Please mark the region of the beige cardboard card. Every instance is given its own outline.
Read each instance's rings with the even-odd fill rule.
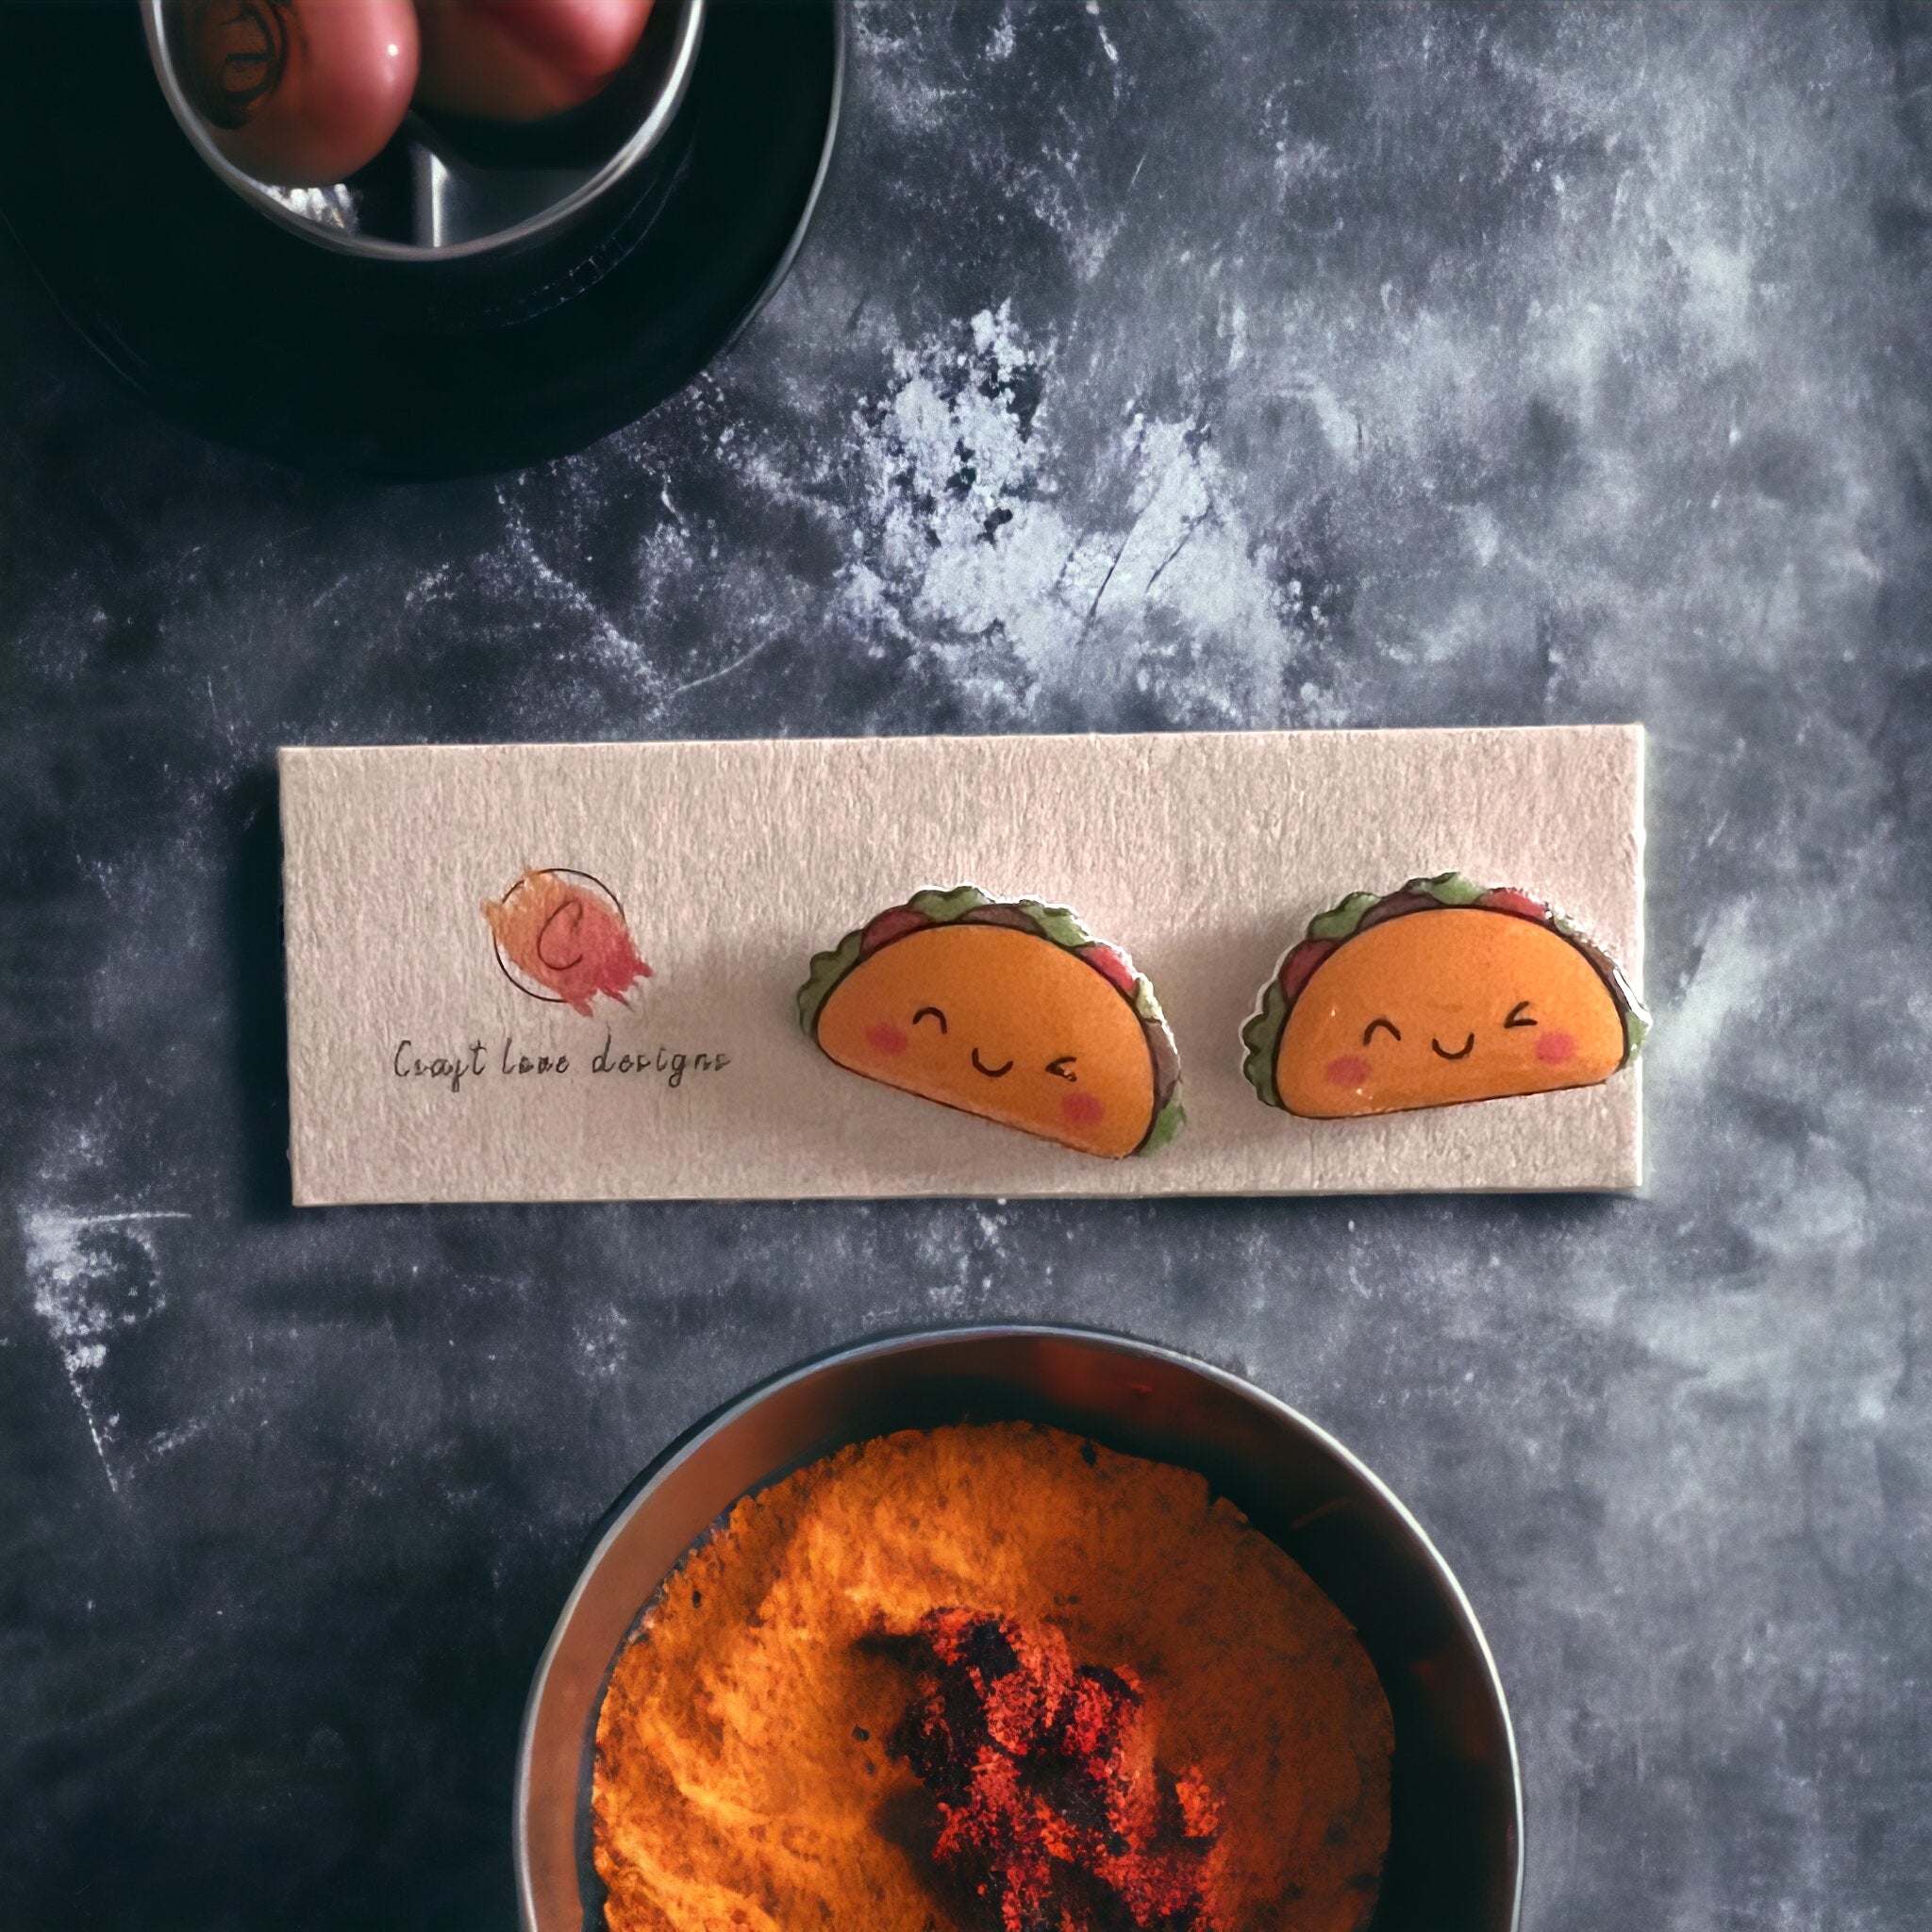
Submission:
[[[1450,870],[1542,896],[1580,924],[1641,984],[1642,939],[1642,732],[1636,727],[285,750],[281,757],[293,1181],[297,1204],[912,1195],[1241,1194],[1460,1190],[1629,1189],[1641,1182],[1641,1066],[1630,1064],[1597,1085],[1361,1118],[1311,1120],[1261,1105],[1243,1073],[1242,1027],[1287,948],[1341,897]],[[1040,899],[1076,908],[1090,932],[1126,950],[1156,988],[1179,1053],[1187,1123],[1171,1143],[1137,1158],[1101,1159],[843,1071],[801,1029],[797,994],[814,955],[921,889],[973,882],[998,900]]]

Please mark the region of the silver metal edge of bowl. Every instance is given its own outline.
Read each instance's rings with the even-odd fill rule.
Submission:
[[[166,25],[170,0],[141,0],[143,25],[158,82],[175,120],[193,147],[223,183],[251,207],[284,228],[322,247],[358,258],[411,262],[452,261],[504,250],[567,225],[652,153],[682,106],[690,85],[704,27],[708,0],[657,0],[657,6],[678,8],[677,38],[658,96],[631,137],[597,172],[556,204],[507,229],[445,247],[366,238],[329,227],[294,210],[224,155],[192,105],[175,64]]]
[[[520,1924],[525,1932],[582,1932],[589,1919],[574,1876],[575,1913],[541,1917],[536,1885],[537,1838],[545,1822],[533,1813],[559,1793],[536,1791],[534,1768],[539,1737],[555,1692],[552,1678],[591,1591],[651,1508],[692,1464],[774,1404],[817,1380],[848,1377],[857,1370],[924,1358],[922,1380],[941,1381],[944,1372],[930,1373],[935,1358],[1006,1347],[1040,1357],[1042,1347],[1160,1369],[1246,1405],[1260,1422],[1297,1439],[1379,1507],[1430,1578],[1475,1665],[1507,1787],[1507,1843],[1495,1848],[1501,1882],[1483,1932],[1518,1932],[1524,1876],[1524,1797],[1521,1765],[1505,1693],[1490,1647],[1464,1591],[1414,1516],[1375,1474],[1327,1432],[1288,1405],[1241,1378],[1175,1350],[1109,1332],[1069,1325],[1021,1324],[927,1328],[844,1347],[781,1372],[743,1391],[670,1444],[644,1471],[596,1537],[536,1667],[520,1730],[512,1806],[513,1852]],[[697,1537],[741,1496],[846,1441],[865,1440],[875,1428],[843,1434],[834,1426],[815,1441],[791,1442],[789,1453],[729,1494],[706,1492],[709,1509],[701,1521],[669,1524],[659,1553],[622,1591],[629,1621],[599,1657],[595,1688],[585,1703],[582,1673],[566,1717],[578,1766],[569,1781],[569,1864],[574,1874],[581,1872],[582,1793],[596,1714],[614,1657],[652,1593]],[[1014,1376],[1010,1387],[1048,1408],[1065,1405],[1070,1427],[1082,1427],[1070,1401]],[[560,1820],[551,1819],[549,1835],[554,1856]],[[961,1367],[959,1374],[986,1381],[986,1373]],[[1128,1413],[1121,1426],[1132,1431],[1137,1420]]]

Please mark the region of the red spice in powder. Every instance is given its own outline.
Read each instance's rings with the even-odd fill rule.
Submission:
[[[890,1742],[891,1755],[908,1763],[935,1800],[939,1824],[931,1852],[937,1869],[983,1902],[999,1932],[1224,1932],[1225,1922],[1212,1901],[1208,1857],[1218,1834],[1218,1805],[1199,1770],[1172,1771],[1155,1761],[1139,1683],[1132,1672],[1076,1662],[1058,1627],[946,1607],[921,1618],[913,1641],[924,1662],[919,1693]]]
[[[1002,1932],[1035,1922],[1105,1932],[1361,1932],[1373,1910],[1388,1836],[1391,1723],[1375,1670],[1341,1612],[1286,1555],[1192,1472],[1116,1453],[1056,1430],[1002,1422],[893,1434],[841,1450],[742,1500],[670,1577],[614,1668],[596,1728],[593,1854],[609,1932]]]

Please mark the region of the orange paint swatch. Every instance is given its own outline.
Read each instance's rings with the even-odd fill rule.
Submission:
[[[481,909],[494,936],[499,964],[511,981],[531,997],[565,1004],[588,1017],[598,994],[623,1002],[632,987],[652,971],[639,955],[615,895],[588,874],[565,869],[527,869],[499,901],[485,901]]]

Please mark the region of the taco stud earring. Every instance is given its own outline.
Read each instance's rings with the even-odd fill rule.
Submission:
[[[1121,951],[1095,939],[1070,910],[1034,901],[996,902],[973,886],[918,891],[815,958],[797,1002],[801,1026],[833,1062],[865,1077],[1084,1153],[1114,1158],[1154,1152],[1182,1125],[1177,1053],[1152,987]]]
[[[1637,1057],[1651,1022],[1618,965],[1573,923],[1527,892],[1508,888],[1486,889],[1452,873],[1413,880],[1388,896],[1356,892],[1310,924],[1306,937],[1287,953],[1242,1032],[1245,1074],[1262,1103],[1308,1119],[1346,1118],[1455,1105],[1599,1084]]]

